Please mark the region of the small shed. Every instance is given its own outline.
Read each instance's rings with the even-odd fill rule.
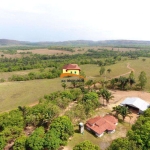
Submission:
[[[143,113],[150,105],[150,104],[140,98],[136,97],[129,97],[125,99],[121,104],[121,105],[126,106],[130,107],[128,108],[133,108],[138,110],[138,113]]]

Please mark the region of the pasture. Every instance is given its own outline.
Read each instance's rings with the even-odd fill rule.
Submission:
[[[19,106],[27,106],[32,105],[35,103],[46,94],[60,90],[64,90],[63,89],[61,86],[61,79],[57,78],[58,79],[52,79],[34,80],[29,81],[11,82],[5,82],[0,84],[0,112],[7,111],[17,108]]]
[[[20,105],[22,106],[27,105],[31,105],[38,102],[38,100],[44,96],[44,95],[54,91],[63,90],[62,86],[61,85],[61,81],[60,77],[55,79],[49,79],[35,80],[20,82],[8,82],[0,83],[0,101],[1,105],[0,106],[0,110],[1,112],[10,110],[16,108]],[[145,71],[147,76],[147,83],[145,89],[145,91],[150,91],[150,62],[150,58],[146,58],[146,60],[145,61],[141,60],[144,58],[138,58],[140,59],[130,60],[123,60],[115,64],[111,65],[105,67],[106,71],[106,73],[100,77],[99,73],[100,67],[97,65],[92,64],[82,65],[80,66],[82,71],[84,71],[87,77],[87,79],[100,80],[105,79],[105,75],[106,76],[106,80],[119,76],[126,74],[125,76],[128,76],[131,70],[131,69],[127,68],[128,63],[135,71],[134,73],[135,75],[136,81],[138,81],[138,77],[141,71]],[[0,73],[0,78],[3,78],[7,80],[8,78],[14,74],[23,75],[33,71],[39,71],[39,69],[36,69],[32,70],[21,71],[11,72],[6,72]],[[106,70],[110,68],[112,72],[108,73]],[[68,87],[71,83],[67,83]]]

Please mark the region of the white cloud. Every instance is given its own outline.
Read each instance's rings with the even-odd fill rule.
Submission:
[[[28,37],[24,34],[24,40],[32,40],[41,39],[42,41],[42,35],[44,40],[47,38],[47,40],[51,40],[51,36],[56,38],[52,40],[65,40],[72,38],[77,39],[91,39],[95,40],[110,39],[135,39],[150,40],[150,32],[149,28],[150,24],[149,17],[150,11],[149,6],[150,2],[147,0],[98,0],[31,0],[6,0],[1,2],[0,7],[0,29],[7,30],[9,27],[9,32],[15,26],[22,28],[24,30],[30,31],[38,36],[34,36],[35,39]],[[7,35],[8,38],[15,37],[11,33]],[[0,34],[0,38],[3,38],[4,34]],[[44,38],[44,34],[47,30],[47,34]],[[16,30],[17,34],[21,31]],[[16,39],[18,38],[16,34]]]

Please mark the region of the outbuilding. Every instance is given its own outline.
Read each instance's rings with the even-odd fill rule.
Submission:
[[[121,104],[122,106],[126,106],[130,108],[136,109],[138,112],[139,113],[141,114],[142,113],[150,106],[150,104],[140,98],[136,97],[129,97],[125,99]]]

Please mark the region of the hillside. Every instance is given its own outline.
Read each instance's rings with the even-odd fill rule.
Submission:
[[[150,46],[150,41],[146,41],[130,40],[108,40],[100,41],[84,40],[78,40],[68,41],[52,42],[46,41],[48,42],[35,42],[21,41],[5,39],[0,39],[0,46],[15,46],[17,45],[22,46],[20,45],[27,46]]]

